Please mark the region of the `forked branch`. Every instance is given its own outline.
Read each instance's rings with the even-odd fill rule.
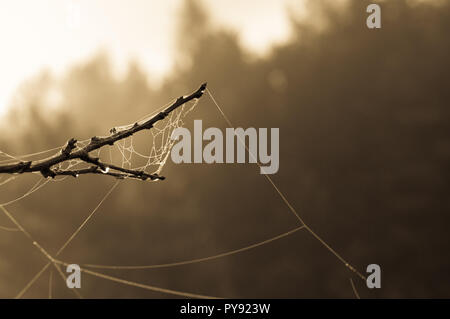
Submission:
[[[31,161],[21,161],[4,165],[0,165],[0,174],[19,174],[35,172],[39,172],[45,177],[68,176],[72,176],[76,177],[85,174],[102,174],[112,176],[118,178],[133,178],[143,180],[151,179],[149,180],[165,179],[157,174],[149,174],[141,170],[135,170],[123,168],[112,164],[101,162],[99,158],[90,156],[90,152],[94,151],[108,145],[112,146],[116,142],[131,136],[140,131],[148,129],[152,129],[155,123],[162,120],[167,117],[170,113],[191,100],[200,98],[203,94],[206,88],[207,83],[204,83],[194,92],[187,96],[181,96],[172,104],[164,110],[144,122],[140,124],[136,122],[132,127],[118,132],[113,130],[110,136],[104,137],[93,136],[87,145],[77,150],[77,140],[73,138],[70,139],[58,154],[41,160]],[[77,159],[93,165],[89,167],[75,170],[61,170],[53,167],[58,164]]]

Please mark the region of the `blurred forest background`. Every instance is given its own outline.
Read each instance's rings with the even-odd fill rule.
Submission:
[[[210,27],[209,17],[198,2],[189,0],[178,18],[178,53],[176,67],[160,88],[152,88],[139,64],[131,61],[126,77],[119,80],[113,76],[107,52],[101,52],[86,63],[77,64],[60,79],[44,71],[20,87],[21,107],[12,107],[0,126],[0,150],[15,154],[24,154],[61,146],[71,137],[82,139],[104,134],[113,126],[130,123],[174,98],[192,91],[205,81],[234,124],[243,127],[280,127],[280,171],[272,177],[308,224],[363,273],[367,264],[376,263],[382,266],[382,289],[368,290],[360,279],[353,278],[362,298],[433,297],[450,297],[450,244],[448,230],[450,137],[449,124],[450,4],[447,0],[437,3],[400,0],[382,2],[382,30],[370,30],[365,26],[367,1],[351,0],[344,6],[330,5],[330,0],[310,1],[311,17],[302,21],[290,16],[295,35],[290,42],[276,46],[265,58],[255,57],[241,47],[235,33]],[[254,165],[175,165],[169,162],[161,173],[168,178],[164,182],[151,183],[123,180],[93,218],[59,258],[67,262],[124,265],[134,265],[173,262],[212,255],[261,241],[296,227],[297,221]],[[353,275],[306,231],[300,231],[289,237],[244,253],[203,263],[159,270],[100,271],[123,278],[166,288],[216,296],[243,298],[354,298],[349,279]],[[87,216],[115,181],[111,177],[86,176],[48,185],[31,196],[7,208],[50,253],[54,253]],[[22,234],[0,231],[0,298],[14,297],[47,262]],[[81,294],[93,298],[160,298],[169,296],[113,283],[83,274]],[[187,119],[188,127],[196,119],[202,119],[205,126],[226,127],[225,123],[206,94]],[[36,181],[36,176],[22,176],[19,180],[0,187],[0,203],[17,197]],[[49,276],[48,270],[30,289],[24,297],[47,297]],[[54,297],[73,297],[58,275],[54,274]],[[47,106],[55,89],[61,97],[57,106]],[[1,214],[0,225],[8,225],[9,220]]]

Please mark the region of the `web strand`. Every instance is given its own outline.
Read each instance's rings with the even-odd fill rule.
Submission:
[[[87,274],[108,280],[114,282],[120,283],[129,286],[131,286],[162,293],[172,295],[185,297],[189,298],[208,299],[222,299],[222,298],[211,296],[185,292],[168,289],[148,285],[127,280],[96,272],[88,269],[80,268],[81,271]],[[66,266],[69,264],[63,262],[58,261],[56,262]]]
[[[16,220],[4,206],[0,205],[0,208],[4,213],[16,226],[31,242],[36,248],[39,251],[43,254],[46,259],[50,260],[49,265],[52,264],[58,269],[61,274],[62,278],[65,283],[65,277],[55,262],[54,258],[49,254],[46,251],[38,242],[34,240],[32,235]],[[78,295],[78,294],[75,290],[74,293]]]
[[[352,288],[353,292],[354,293],[356,298],[359,299],[361,299],[359,294],[358,291],[357,291],[352,278],[349,278]]]
[[[53,271],[51,270],[49,274],[49,285],[48,283],[49,288],[48,295],[48,299],[52,299],[53,297],[52,291],[53,287],[53,281],[52,283],[53,275]]]
[[[42,184],[40,183],[44,180],[43,178],[39,178],[39,179],[31,188],[31,189],[21,196],[13,200],[3,203],[0,204],[0,206],[7,206],[17,202],[29,196],[38,190],[46,185],[49,181],[50,180],[47,180],[43,183]]]
[[[109,190],[87,217],[81,224],[77,229],[60,248],[55,255],[56,258],[68,245],[76,236],[92,217],[99,208],[112,192],[116,187],[120,181],[116,181],[116,182]],[[27,284],[18,294],[15,298],[21,298],[26,292],[34,283],[47,269],[52,263],[47,263]]]
[[[219,254],[207,257],[178,262],[171,263],[150,265],[132,266],[118,266],[106,265],[86,264],[82,265],[89,268],[108,269],[126,269],[130,270],[147,269],[167,268],[186,265],[199,263],[221,258],[233,255],[256,248],[270,243],[280,239],[291,235],[304,228],[304,226],[300,226],[292,230],[266,240],[247,246],[237,249],[229,251]]]
[[[366,277],[360,273],[357,269],[350,264],[339,254],[329,245],[310,228],[303,220],[297,212],[295,208],[292,206],[283,193],[268,174],[264,174],[264,176],[268,181],[289,209],[296,217],[298,220],[313,237],[315,238],[329,251],[351,271],[357,275],[363,280],[365,281]],[[216,107],[226,122],[230,127],[234,127],[230,120],[225,114],[223,110],[219,105],[208,88],[206,88],[206,91]],[[240,143],[244,146],[249,154],[255,159],[256,159],[255,155],[251,153],[245,142],[239,139]],[[260,164],[256,161],[255,161],[257,165],[261,168]]]

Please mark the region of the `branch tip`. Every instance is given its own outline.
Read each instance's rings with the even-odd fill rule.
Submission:
[[[45,168],[40,171],[40,172],[43,176],[45,178],[50,178],[48,177],[55,178],[56,176],[58,174],[49,168]]]
[[[93,136],[91,139],[91,143],[96,143],[100,141],[102,139],[96,136]]]
[[[71,152],[72,150],[76,148],[76,146],[77,140],[75,138],[71,138],[66,144],[65,148],[60,152],[66,156],[68,156]]]

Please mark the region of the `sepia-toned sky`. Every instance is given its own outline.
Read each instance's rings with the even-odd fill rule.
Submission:
[[[101,50],[107,51],[112,58],[118,74],[124,70],[129,60],[134,59],[149,73],[150,80],[158,81],[172,66],[173,35],[176,24],[174,17],[181,4],[181,0],[153,1],[134,0],[130,1],[106,0],[47,0],[41,1],[13,0],[0,2],[0,36],[1,42],[0,71],[0,114],[5,112],[14,91],[21,82],[45,68],[57,73],[66,69],[68,65],[87,58]],[[272,44],[289,38],[289,23],[286,11],[287,6],[298,14],[303,8],[303,0],[229,1],[202,0],[218,26],[224,26],[237,31],[243,44],[254,52],[265,53]]]

